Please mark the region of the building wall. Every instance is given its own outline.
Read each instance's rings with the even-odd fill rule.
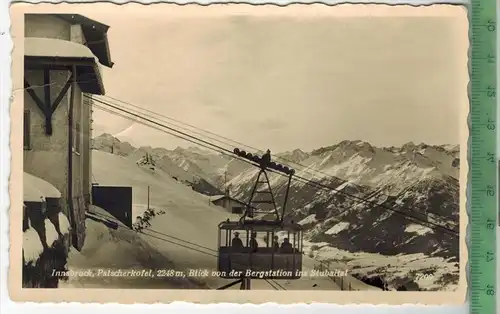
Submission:
[[[90,172],[89,168],[90,166],[89,161],[91,157],[89,149],[90,149],[89,140],[90,142],[88,129],[90,124],[89,107],[88,99],[84,96],[78,88],[77,96],[74,102],[74,133],[75,137],[74,144],[75,148],[73,154],[73,197],[83,198],[90,193],[90,187],[91,183],[89,177]],[[70,25],[70,40],[80,44],[85,44],[86,42],[82,29],[80,25]],[[79,147],[75,147],[78,143]]]
[[[41,178],[51,183],[61,192],[63,196],[67,196],[68,164],[68,103],[69,97],[64,97],[52,116],[52,127],[53,131],[51,136],[46,135],[45,130],[45,116],[26,90],[24,93],[24,109],[29,111],[30,121],[29,134],[30,132],[30,145],[29,149],[25,149],[23,155],[24,171]],[[51,71],[50,78],[54,84],[51,87],[51,102],[58,95],[61,88],[65,84],[70,74],[66,71]],[[31,71],[25,71],[25,79],[33,86],[43,85],[43,70],[33,70]],[[35,88],[35,93],[41,99],[45,98],[43,88]],[[67,215],[67,206],[63,209]]]
[[[82,30],[81,25],[77,24],[75,25],[70,25],[70,41],[85,45],[86,44],[86,40]]]
[[[87,203],[92,199],[91,194],[92,175],[91,160],[92,156],[91,153],[92,125],[92,102],[90,98],[83,96],[83,107],[82,130],[82,141],[83,165],[83,169],[82,184],[83,194],[86,198]],[[91,96],[90,94],[85,96]]]
[[[83,105],[82,101],[83,95],[78,85],[75,90],[75,96],[73,104],[73,158],[72,163],[73,171],[72,175],[73,193],[74,198],[78,197],[82,197],[83,193],[82,183],[83,175],[83,161],[82,138],[82,117]]]
[[[75,97],[73,105],[73,130],[74,134],[73,141],[75,146],[79,142],[79,148],[72,151],[73,166],[72,170],[72,178],[73,200],[69,200],[68,189],[69,172],[68,165],[68,154],[69,136],[68,113],[71,87],[68,91],[53,114],[52,119],[52,135],[45,135],[45,117],[29,94],[25,91],[24,100],[25,110],[29,110],[29,119],[30,147],[24,151],[24,170],[49,182],[61,191],[64,202],[63,212],[72,218],[68,211],[69,202],[82,204],[83,195],[90,192],[90,159],[88,131],[90,124],[89,108],[84,106],[82,93],[77,85],[74,93]],[[38,15],[25,15],[25,37],[44,37],[72,41],[84,45],[85,39],[80,25],[73,25],[61,19],[47,15],[42,14]],[[71,74],[67,71],[51,71],[50,77],[51,83],[51,102],[56,98]],[[43,85],[43,70],[25,71],[25,77],[31,86]],[[36,93],[40,99],[44,99],[44,88],[35,88]],[[79,125],[80,133],[76,126]]]
[[[59,39],[66,40],[70,41],[70,24],[63,20],[59,18],[43,14],[26,14],[25,17],[25,37],[42,37]]]
[[[45,115],[25,90],[24,97],[24,109],[29,111],[30,123],[29,129],[30,137],[30,149],[23,151],[24,171],[44,179],[54,185],[63,195],[67,197],[68,163],[68,119],[68,95],[64,97],[52,117],[52,126],[53,132],[51,136],[45,135]],[[61,19],[42,14],[30,14],[25,16],[25,37],[46,37],[66,40],[70,40],[70,24]],[[50,78],[54,84],[50,86],[52,102],[69,77],[69,73],[65,71],[51,71]],[[32,86],[43,85],[43,71],[38,70],[34,71],[25,71],[25,78]],[[36,88],[35,92],[40,99],[44,99],[44,88]],[[67,203],[62,210],[67,214]]]
[[[212,205],[213,204],[217,206],[223,207],[223,208],[227,209],[226,204],[226,202],[224,198],[218,200],[212,201]]]
[[[214,205],[219,206],[225,208],[228,212],[232,212],[233,207],[244,207],[244,205],[236,201],[230,199],[224,198],[212,202]]]

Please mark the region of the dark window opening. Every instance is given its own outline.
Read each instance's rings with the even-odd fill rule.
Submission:
[[[29,150],[31,148],[30,137],[31,130],[30,115],[30,110],[24,110],[24,117],[23,121],[24,127],[23,136],[24,148],[25,150]]]
[[[81,127],[79,122],[76,122],[75,124],[75,128],[74,132],[75,136],[74,145],[74,150],[76,153],[80,153],[81,149]]]
[[[235,214],[241,214],[243,212],[243,208],[241,207],[232,207],[232,213]]]

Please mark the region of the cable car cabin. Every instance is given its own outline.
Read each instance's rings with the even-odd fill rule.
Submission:
[[[241,223],[237,221],[227,221],[219,224],[218,247],[218,270],[221,278],[243,278],[241,277],[260,279],[297,279],[301,277],[302,267],[302,244],[303,238],[302,227],[297,224],[280,225],[273,222],[257,221]]]

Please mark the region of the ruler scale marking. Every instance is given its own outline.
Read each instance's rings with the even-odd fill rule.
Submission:
[[[497,203],[498,195],[496,143],[497,124],[496,105],[497,92],[496,83],[496,64],[497,60],[496,45],[497,26],[496,19],[496,0],[471,0],[469,11],[471,24],[470,71],[470,98],[471,102],[470,113],[470,141],[469,146],[471,159],[470,164],[470,214],[469,221],[471,230],[469,247],[470,277],[470,305],[471,313],[494,314],[496,310],[497,289],[495,280],[496,276],[496,260],[497,256],[495,239],[497,222]]]

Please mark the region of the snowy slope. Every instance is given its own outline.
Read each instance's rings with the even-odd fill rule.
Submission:
[[[116,230],[109,228],[102,223],[90,219],[86,220],[87,233],[84,247],[81,252],[71,249],[68,260],[68,269],[75,272],[93,269],[96,273],[98,270],[117,269],[125,270],[132,269],[163,269],[173,267],[173,263],[160,253],[138,234],[114,219],[102,209],[93,206],[91,211],[98,216],[107,217],[121,226]],[[84,276],[71,276],[67,282],[60,282],[59,287],[64,288],[146,288],[150,289],[157,288],[167,289],[172,288],[187,288],[194,289],[207,287],[202,283],[196,282],[181,278],[153,278],[141,276],[125,277],[121,276],[113,277],[98,276],[94,277]]]
[[[231,216],[221,208],[208,205],[206,196],[195,192],[190,188],[180,183],[161,170],[152,171],[138,166],[131,159],[99,151],[93,151],[93,173],[99,185],[126,185],[133,186],[133,203],[137,204],[134,216],[144,209],[139,205],[147,203],[147,185],[151,186],[151,204],[153,208],[165,210],[166,214],[152,219],[152,226],[143,234],[135,234],[131,231],[104,232],[101,226],[97,227],[94,222],[90,223],[90,228],[99,228],[96,232],[90,232],[89,236],[98,239],[86,244],[84,251],[88,258],[70,258],[70,267],[84,267],[89,261],[93,261],[88,267],[104,267],[108,266],[127,267],[134,265],[156,265],[159,269],[172,267],[177,269],[202,268],[216,270],[217,224]],[[277,281],[287,289],[328,289],[337,290],[338,286],[330,278],[320,277],[306,277],[293,281]],[[208,277],[200,280],[199,287],[206,283],[211,289],[229,282],[216,277]],[[252,284],[252,289],[272,289],[269,284],[261,280],[255,280]],[[307,257],[304,263],[306,268],[313,268],[316,263]],[[351,278],[354,287],[366,289],[366,285]],[[151,264],[144,264],[144,256],[153,254]],[[99,252],[99,258],[93,259],[93,252]],[[183,286],[189,284],[182,281]],[[174,285],[170,282],[167,287]]]
[[[93,139],[95,149],[100,151],[111,152],[115,154],[129,158],[136,161],[144,157],[146,153],[151,154],[158,166],[171,176],[188,185],[194,187],[196,191],[209,195],[219,195],[224,189],[224,183],[229,180],[237,174],[249,168],[248,164],[224,155],[201,149],[196,147],[184,148],[179,147],[173,150],[164,149],[166,148],[145,146],[137,148],[132,146],[128,143],[113,138],[111,135],[105,133],[98,136]]]
[[[203,154],[196,150],[191,149],[187,150],[179,149],[172,151],[162,148],[154,148],[147,146],[136,148],[126,142],[122,142],[111,135],[105,133],[98,136],[93,139],[93,148],[98,151],[110,152],[117,155],[126,157],[136,162],[143,159],[147,155],[151,156],[155,162],[156,166],[168,173],[171,177],[192,187],[197,191],[210,195],[220,194],[220,182],[207,172],[199,167],[195,162],[190,159],[196,159],[195,156],[200,156],[199,160],[200,164],[204,160]],[[222,160],[217,156],[213,156],[215,160]],[[188,157],[183,153],[188,151]]]
[[[236,175],[249,168],[248,164],[234,159],[228,156],[211,151],[200,149],[201,148],[192,147],[185,149],[179,147],[172,151],[164,151],[160,154],[163,160],[167,160],[173,165],[185,171],[191,176],[197,177],[206,181],[215,187],[223,190],[225,179],[229,180]]]
[[[127,142],[123,142],[118,139],[107,133],[104,133],[99,136],[93,139],[92,140],[92,148],[96,150],[106,151],[107,152],[111,152],[118,155],[126,156],[135,150],[133,146]]]

